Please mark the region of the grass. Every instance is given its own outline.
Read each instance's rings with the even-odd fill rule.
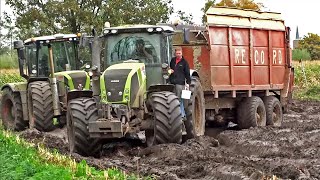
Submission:
[[[298,99],[307,100],[320,100],[320,61],[303,61],[302,63],[296,62],[294,62],[295,72],[295,85],[294,98]]]
[[[0,55],[0,70],[7,69],[13,69],[18,68],[18,60],[17,55],[16,53],[12,53],[10,54],[6,54]]]
[[[0,87],[1,87],[5,84],[7,83],[22,82],[26,80],[19,75],[19,71],[16,69],[3,69],[1,70],[0,71]]]
[[[121,171],[113,168],[102,171],[88,166],[84,160],[79,163],[77,163],[69,157],[60,155],[57,151],[52,152],[40,145],[36,146],[25,141],[17,135],[11,132],[3,130],[0,126],[0,175],[1,179],[40,179],[67,179],[65,180],[74,179],[93,179],[122,180],[139,179],[133,175],[128,175]]]

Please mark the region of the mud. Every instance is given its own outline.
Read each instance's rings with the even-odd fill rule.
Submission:
[[[174,144],[159,145],[157,146],[146,148],[137,143],[121,142],[105,144],[103,150],[103,155],[100,159],[82,157],[76,154],[70,155],[77,160],[85,159],[91,165],[102,169],[110,167],[117,167],[129,173],[136,173],[140,175],[151,175],[159,179],[265,179],[275,177],[283,179],[320,179],[320,110],[319,102],[314,102],[294,101],[293,105],[288,113],[284,117],[283,126],[280,128],[271,127],[253,128],[246,130],[211,130],[215,136],[214,137],[204,136],[189,140],[182,145]],[[68,148],[65,129],[59,129],[55,132],[47,133],[43,133],[33,130],[29,130],[22,132],[22,136],[28,140],[38,143],[44,143],[47,147],[59,149],[62,154],[68,154]]]

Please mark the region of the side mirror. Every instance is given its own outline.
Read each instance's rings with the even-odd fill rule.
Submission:
[[[189,36],[190,38],[190,29],[186,28],[183,28],[183,39],[184,43],[183,41],[184,44],[189,44],[190,43],[189,40],[190,42]]]
[[[24,48],[24,44],[22,40],[21,40],[14,41],[14,42],[13,46],[14,44],[14,49],[20,49]]]
[[[19,40],[18,41],[14,41],[14,49],[18,50],[17,51],[18,57],[19,67],[20,75],[25,78],[27,78],[29,77],[25,74],[23,70],[26,58],[25,57],[24,46],[23,41]]]

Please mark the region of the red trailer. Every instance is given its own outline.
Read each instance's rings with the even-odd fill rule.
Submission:
[[[262,12],[232,8],[218,7],[212,7],[207,12],[207,23],[206,27],[188,27],[190,33],[178,33],[187,27],[178,26],[176,35],[173,41],[175,46],[181,46],[183,49],[183,55],[189,62],[191,68],[196,69],[199,75],[204,93],[205,100],[206,118],[207,122],[225,123],[232,121],[236,123],[242,128],[248,128],[252,126],[262,126],[269,125],[280,126],[282,119],[282,112],[287,107],[288,101],[291,97],[294,79],[294,75],[291,58],[290,39],[289,40],[290,29],[284,25],[284,21],[279,13],[267,12]],[[188,42],[182,42],[182,36],[188,34]]]

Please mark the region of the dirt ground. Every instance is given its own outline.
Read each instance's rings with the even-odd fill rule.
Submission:
[[[320,179],[320,109],[319,102],[311,102],[295,101],[288,114],[284,116],[283,126],[280,128],[266,127],[262,128],[253,128],[246,130],[213,130],[217,135],[213,137],[205,136],[190,140],[181,145],[173,144],[160,145],[148,148],[143,147],[137,143],[122,142],[106,144],[103,149],[103,156],[99,159],[82,157],[76,154],[71,154],[76,160],[84,159],[91,165],[100,168],[117,167],[127,172],[137,173],[140,175],[152,175],[158,179],[265,179],[275,177],[283,179]],[[68,149],[65,129],[59,129],[54,132],[48,133],[43,133],[33,130],[28,130],[21,133],[28,141],[43,142],[47,147],[59,149],[61,153],[68,154]]]

